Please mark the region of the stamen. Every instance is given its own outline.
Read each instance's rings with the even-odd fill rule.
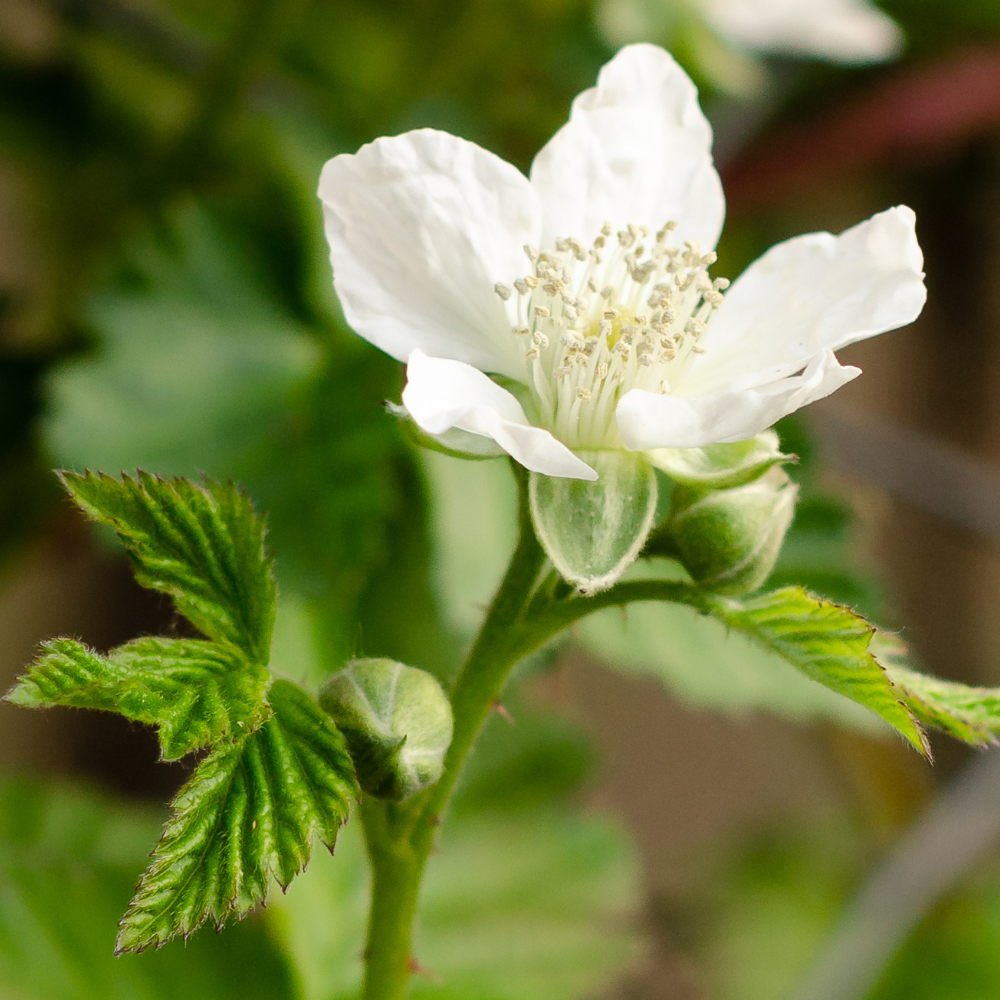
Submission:
[[[530,338],[525,356],[529,369],[528,383],[543,424],[570,448],[622,448],[615,416],[618,401],[631,387],[668,395],[683,382],[683,372],[695,358],[706,353],[706,332],[730,282],[709,277],[708,268],[717,261],[714,251],[704,252],[694,239],[680,247],[668,245],[678,223],[669,220],[653,237],[645,226],[627,225],[615,234],[610,222],[604,225],[588,247],[574,235],[559,237],[548,250],[525,246],[532,272],[507,284],[498,281],[494,291],[505,303],[517,292],[518,299],[507,306],[513,335]]]

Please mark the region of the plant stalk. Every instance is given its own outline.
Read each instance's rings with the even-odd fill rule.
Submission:
[[[546,558],[532,529],[527,499],[527,475],[516,467],[520,501],[520,527],[518,545],[469,655],[455,683],[451,696],[455,730],[445,761],[443,776],[435,786],[399,807],[367,800],[361,810],[372,873],[372,899],[363,1000],[404,1000],[410,976],[418,966],[412,954],[412,924],[422,875],[442,814],[470,748],[492,708],[511,669],[526,654],[520,621]]]
[[[518,484],[520,505],[519,538],[511,562],[451,693],[455,732],[445,759],[443,776],[437,784],[400,806],[367,799],[361,810],[372,873],[372,898],[363,1000],[404,1000],[412,972],[420,968],[412,953],[412,928],[423,871],[445,809],[466,758],[481,727],[495,705],[508,674],[519,661],[575,621],[596,610],[635,601],[671,599],[701,607],[696,588],[675,581],[637,581],[624,583],[594,597],[557,596],[554,580],[539,577],[547,559],[533,531],[527,493],[527,472],[512,463]]]

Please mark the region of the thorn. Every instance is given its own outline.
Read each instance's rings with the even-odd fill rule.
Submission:
[[[490,707],[499,714],[509,724],[514,725],[515,721],[499,699],[494,699]]]
[[[443,980],[437,975],[430,970],[423,966],[411,955],[408,960],[408,968],[411,974],[422,976],[436,985],[443,985]]]

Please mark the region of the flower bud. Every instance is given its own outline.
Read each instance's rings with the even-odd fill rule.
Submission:
[[[436,679],[430,673],[387,659],[357,659],[329,679],[320,692],[319,700],[344,736],[362,789],[377,798],[402,801],[439,780],[443,771],[444,757],[452,738],[453,722],[450,702]]]
[[[674,491],[668,525],[683,564],[697,583],[713,591],[735,594],[749,593],[761,586],[774,567],[785,535],[792,521],[798,489],[780,468],[774,468],[748,485],[722,490],[700,490],[679,486]]]

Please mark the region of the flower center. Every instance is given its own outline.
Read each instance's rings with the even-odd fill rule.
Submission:
[[[700,341],[729,281],[709,278],[707,269],[717,260],[714,251],[703,255],[697,242],[689,241],[681,248],[666,245],[677,224],[669,221],[650,242],[647,228],[630,225],[617,233],[617,246],[608,246],[613,227],[606,223],[588,251],[575,238],[557,239],[554,253],[525,246],[533,271],[513,282],[513,288],[499,282],[494,288],[506,305],[514,333],[524,345],[529,387],[538,411],[539,422],[570,448],[597,449],[622,447],[615,419],[616,402],[633,387],[668,394],[692,359],[705,352]]]

